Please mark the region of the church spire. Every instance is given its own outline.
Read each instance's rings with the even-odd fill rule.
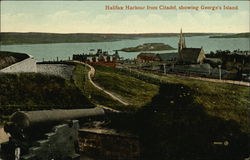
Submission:
[[[180,33],[180,37],[178,45],[178,52],[181,59],[182,59],[182,53],[181,52],[183,48],[186,48],[185,39],[182,32],[182,28],[181,27]]]
[[[182,33],[182,29],[181,27],[180,40],[179,38],[178,51],[180,55],[180,53],[183,48],[187,48],[186,47],[185,39]]]

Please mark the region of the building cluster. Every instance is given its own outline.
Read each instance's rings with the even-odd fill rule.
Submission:
[[[172,61],[176,61],[178,57],[179,56],[175,53],[165,53],[161,54],[149,53],[140,53],[137,57],[137,59],[136,59],[138,63],[145,63],[160,62]]]
[[[212,63],[217,65],[222,62],[220,61],[212,58],[208,59],[206,58],[205,53],[203,47],[199,48],[189,48],[187,47],[185,42],[185,38],[181,29],[180,36],[178,46],[178,52],[176,53],[165,53],[161,54],[147,53],[140,53],[137,57],[137,61],[142,69],[161,72],[163,71],[164,73],[169,72],[185,74],[192,75],[196,75],[210,77],[215,77],[213,78],[219,77],[219,74],[226,75],[226,71],[221,69],[221,68],[211,66]]]
[[[187,48],[185,43],[185,39],[182,33],[182,31],[181,29],[180,37],[178,45],[178,56],[179,54],[178,60],[180,63],[187,64],[202,64],[204,61],[206,57],[205,54],[203,47],[199,48]]]
[[[236,50],[230,53],[240,55],[250,56],[250,51],[246,50],[247,51]]]
[[[115,53],[111,54],[110,54],[106,51],[102,51],[102,49],[98,49],[93,55],[93,53],[87,54],[74,54],[73,56],[73,60],[76,60],[84,62],[90,64],[100,64],[109,66],[114,67],[116,66],[116,62],[120,60],[120,58],[118,52],[119,51],[115,51]],[[90,50],[93,51],[95,50]]]
[[[175,61],[179,63],[177,64],[200,64],[204,63],[205,58],[206,58],[204,49],[202,48],[204,47],[198,48],[187,48],[186,46],[185,39],[182,33],[182,31],[181,29],[180,37],[178,45],[178,53],[166,53],[162,54],[148,53],[140,53],[137,57],[137,61],[141,63],[147,63],[159,61],[161,62],[168,61]]]

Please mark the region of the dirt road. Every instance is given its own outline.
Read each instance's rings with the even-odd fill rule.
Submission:
[[[92,77],[94,77],[95,73],[95,71],[94,67],[91,66],[91,65],[78,61],[72,61],[78,63],[85,65],[90,68],[90,71],[88,73],[88,79],[93,86],[98,89],[104,92],[108,95],[113,99],[118,101],[124,105],[129,105],[129,104],[116,96],[110,92],[104,89],[95,83],[93,82]]]

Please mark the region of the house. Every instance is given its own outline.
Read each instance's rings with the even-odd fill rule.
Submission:
[[[141,63],[148,63],[156,61],[160,61],[160,58],[154,53],[140,53],[137,57],[137,61]]]
[[[181,52],[182,60],[182,62],[189,64],[202,64],[204,60],[206,57],[205,58],[205,53],[203,48],[183,48]]]
[[[161,62],[165,62],[174,61],[178,58],[178,53],[160,53],[162,54],[157,54],[157,55],[159,58]]]
[[[116,65],[116,63],[120,58],[117,50],[114,54],[108,54],[108,52],[107,51],[103,51],[100,49],[99,48],[95,54],[74,54],[73,56],[73,60],[76,60],[88,63],[89,64],[99,64],[115,67]],[[92,49],[91,51],[93,51]]]

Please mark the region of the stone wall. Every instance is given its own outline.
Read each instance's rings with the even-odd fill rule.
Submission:
[[[10,73],[25,72],[37,72],[36,60],[31,56],[28,57],[30,58],[28,58],[16,63],[9,66],[0,70],[0,72]]]
[[[72,77],[75,66],[74,65],[62,64],[37,64],[37,72],[41,73],[50,74],[62,77],[68,80],[70,80]]]

